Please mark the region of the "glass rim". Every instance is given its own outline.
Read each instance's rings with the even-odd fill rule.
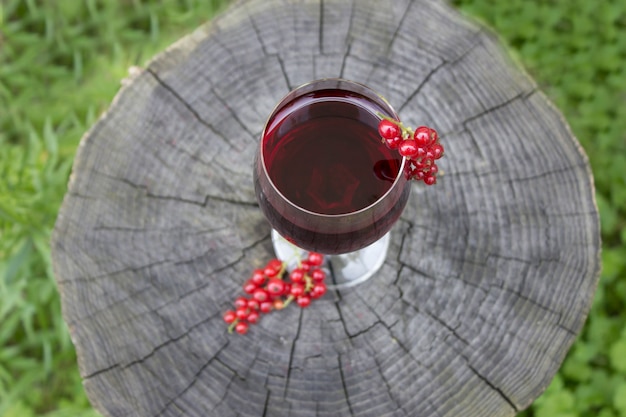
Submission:
[[[353,86],[356,90],[349,89],[349,91],[364,95],[363,92],[367,92],[371,96],[379,100],[394,119],[399,121],[399,117],[395,110],[387,100],[380,94],[371,88],[361,83],[343,78],[321,78],[304,83],[288,92],[285,96],[282,97],[272,110],[265,123],[261,134],[260,147],[260,159],[264,175],[275,192],[282,197],[284,201],[294,208],[311,216],[337,219],[346,218],[358,215],[372,209],[383,201],[398,185],[404,174],[407,158],[401,155],[402,159],[396,176],[393,182],[383,194],[374,202],[360,209],[346,213],[332,214],[321,213],[307,209],[296,204],[284,195],[274,182],[267,169],[265,161],[264,142],[265,135],[270,122],[280,108],[286,103],[308,92],[335,88],[341,89],[340,85],[345,84]],[[317,89],[318,85],[323,85],[326,87]]]

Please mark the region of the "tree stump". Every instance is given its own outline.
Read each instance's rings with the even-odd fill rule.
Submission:
[[[505,417],[527,407],[549,384],[586,319],[598,279],[600,242],[598,217],[588,160],[560,114],[525,73],[512,64],[495,36],[438,0],[252,0],[234,3],[226,12],[171,47],[126,81],[110,109],[83,138],[52,240],[53,260],[65,318],[75,344],[85,389],[94,407],[106,416],[240,416]],[[379,275],[356,288],[326,295],[306,309],[293,307],[267,315],[245,336],[229,334],[221,317],[251,272],[273,256],[269,228],[255,202],[251,164],[265,118],[281,97],[299,84],[323,77],[341,77],[361,82],[384,94],[408,125],[428,124],[438,129],[447,151],[439,184],[432,188],[416,185],[402,218],[393,229],[391,251]]]

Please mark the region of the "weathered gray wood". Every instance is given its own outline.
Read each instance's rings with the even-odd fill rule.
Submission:
[[[65,316],[78,352],[79,365],[90,400],[106,416],[284,416],[505,417],[528,406],[547,386],[585,322],[600,268],[598,219],[588,161],[560,115],[528,76],[510,63],[494,36],[439,1],[427,0],[253,0],[236,3],[227,12],[168,49],[125,84],[110,109],[83,139],[52,241],[53,259]],[[331,294],[304,310],[293,307],[267,316],[245,337],[228,335],[221,318],[250,272],[271,257],[269,229],[255,203],[250,167],[262,124],[276,102],[290,89],[310,79],[339,76],[366,83],[386,96],[408,124],[431,124],[441,132],[447,151],[440,183],[432,188],[415,187],[410,203],[394,229],[391,252],[380,274],[354,290]]]

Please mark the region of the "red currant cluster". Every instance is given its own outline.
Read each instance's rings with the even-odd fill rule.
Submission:
[[[250,278],[243,284],[243,290],[249,297],[241,296],[236,298],[234,302],[235,309],[226,311],[223,316],[224,321],[229,325],[229,332],[235,331],[240,334],[245,334],[248,330],[250,324],[255,324],[259,321],[261,314],[283,309],[294,300],[300,307],[305,308],[309,306],[312,300],[322,297],[328,291],[325,283],[326,273],[320,268],[323,262],[323,255],[315,252],[309,252],[306,259],[300,261],[295,269],[288,273],[288,279],[284,279],[287,269],[287,264],[277,259],[270,260],[263,269],[255,269]]]
[[[378,130],[383,142],[391,149],[398,149],[399,153],[410,161],[407,172],[409,179],[421,180],[428,185],[432,185],[436,183],[436,175],[438,172],[438,167],[435,161],[442,157],[444,153],[443,145],[440,144],[437,132],[433,129],[426,126],[421,126],[414,130],[406,127],[400,122],[390,118],[382,116],[383,117],[378,126]]]

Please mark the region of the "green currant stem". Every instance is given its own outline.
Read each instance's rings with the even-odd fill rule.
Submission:
[[[295,298],[293,295],[291,295],[285,299],[283,303],[283,305],[281,309],[283,309],[289,305]]]
[[[282,264],[280,271],[277,273],[276,277],[283,280],[283,276],[287,268],[287,266],[291,261],[292,259],[297,258],[298,260],[297,264],[299,268],[301,265],[301,261],[300,257],[296,254],[293,254],[287,261],[283,261]]]
[[[231,334],[234,330],[239,321],[239,319],[237,319],[231,323],[228,328],[228,333]]]
[[[312,283],[312,279],[307,273],[304,278],[306,283],[305,286],[305,293],[307,293],[311,291],[314,286],[313,281]]]
[[[277,273],[276,277],[282,280],[283,278],[284,272],[286,271],[287,263],[288,262],[282,262],[281,268],[279,272]]]

